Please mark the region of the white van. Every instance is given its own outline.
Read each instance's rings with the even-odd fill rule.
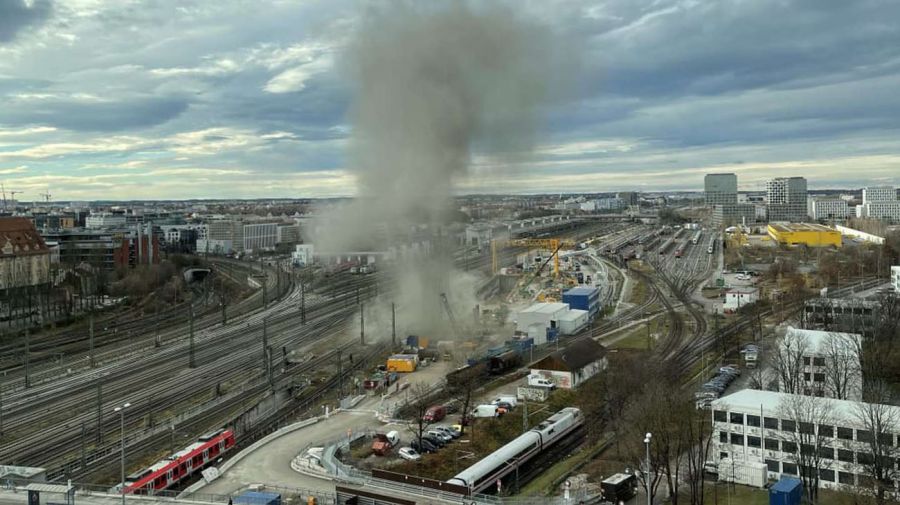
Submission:
[[[499,414],[499,408],[495,405],[488,405],[479,405],[473,410],[471,414],[473,418],[484,418],[497,417]]]
[[[557,386],[553,382],[545,378],[539,374],[532,374],[528,376],[528,385],[534,387],[543,387],[553,389]]]
[[[399,445],[400,441],[400,437],[398,431],[389,431],[386,435],[386,436],[392,447],[395,447]]]

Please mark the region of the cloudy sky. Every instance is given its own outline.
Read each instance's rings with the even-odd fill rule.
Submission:
[[[304,1],[180,0],[0,0],[0,181],[28,201],[49,190],[54,199],[82,199],[312,197],[354,194],[354,178],[345,171],[351,88],[342,69],[342,50],[351,38],[367,2],[343,0]],[[900,183],[900,1],[800,0],[614,1],[535,0],[514,2],[515,8],[565,37],[580,61],[571,96],[544,111],[536,150],[508,170],[495,170],[475,152],[472,178],[459,182],[460,192],[531,192],[699,189],[708,171],[736,171],[742,189],[758,189],[762,180],[775,175],[806,175],[812,188],[853,187],[875,183]]]

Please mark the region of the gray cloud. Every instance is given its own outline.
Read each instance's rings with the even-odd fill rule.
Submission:
[[[0,0],[0,43],[9,42],[16,38],[19,32],[30,26],[38,24],[44,21],[50,16],[52,9],[52,5],[50,0],[35,0],[30,3],[25,0]]]

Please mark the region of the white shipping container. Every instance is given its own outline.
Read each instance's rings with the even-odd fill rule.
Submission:
[[[718,463],[718,476],[720,481],[729,482],[760,488],[764,488],[767,483],[768,473],[767,464],[759,462],[739,462],[729,459],[721,459]]]

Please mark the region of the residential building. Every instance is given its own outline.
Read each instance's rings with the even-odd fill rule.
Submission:
[[[871,465],[875,458],[873,436],[878,436],[880,456],[894,461],[898,455],[897,437],[900,426],[875,434],[864,413],[873,411],[866,404],[854,401],[801,396],[786,393],[746,389],[712,401],[711,405],[713,425],[712,452],[720,459],[729,459],[738,463],[766,463],[770,480],[785,476],[811,475],[811,471],[818,470],[819,485],[825,488],[857,493],[861,491],[872,493]],[[876,408],[887,419],[900,419],[900,407],[880,405]],[[810,461],[810,451],[818,455],[816,469],[802,463]],[[807,416],[797,415],[798,411],[813,411]]]
[[[851,215],[851,210],[847,201],[837,198],[810,198],[808,201],[808,215],[810,219],[814,221],[825,220],[844,220]]]
[[[705,202],[707,206],[725,205],[733,205],[737,204],[737,178],[736,174],[730,173],[721,173],[717,174],[706,174],[704,180],[704,192]]]
[[[727,204],[723,205],[717,205],[713,206],[712,220],[714,225],[722,227],[741,224],[744,225],[757,222],[758,218],[755,206],[752,204]]]
[[[100,212],[98,213],[92,213],[86,217],[85,226],[92,229],[122,227],[126,225],[127,219],[125,215],[121,213]]]
[[[756,302],[759,298],[759,288],[748,287],[750,288],[735,288],[727,290],[725,294],[725,301],[722,309],[727,313],[734,312],[745,306]]]
[[[896,188],[885,185],[881,186],[866,187],[862,189],[862,205],[872,202],[898,201]]]
[[[767,228],[768,234],[774,241],[784,245],[804,245],[810,247],[823,247],[828,246],[841,247],[842,243],[840,231],[818,224],[794,223],[770,223]]]
[[[900,294],[900,266],[891,266],[891,283],[896,293]]]
[[[768,208],[768,220],[773,221],[801,222],[806,220],[807,212],[807,180],[802,177],[781,177],[766,181],[766,189]]]
[[[782,371],[779,375],[779,389],[784,392],[849,400],[860,400],[862,396],[862,377],[860,361],[860,354],[862,347],[862,338],[861,334],[794,328],[789,326],[785,335],[778,345],[779,349],[772,358],[774,362],[782,361]]]
[[[606,348],[592,339],[586,338],[572,343],[565,348],[529,365],[530,373],[543,376],[561,388],[570,389],[576,388],[589,379],[607,367]]]
[[[18,217],[2,217],[0,221],[0,290],[14,290],[42,285],[49,282],[50,258],[50,251],[43,239],[31,221],[26,218]]]

